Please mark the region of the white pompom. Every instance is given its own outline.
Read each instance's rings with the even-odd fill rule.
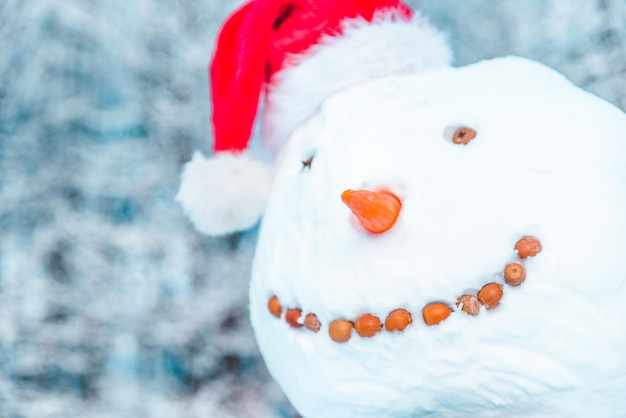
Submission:
[[[221,153],[210,159],[206,159],[201,153],[196,151],[191,160],[184,167],[180,186],[176,199],[182,206],[185,213],[199,232],[210,236],[222,235],[251,228],[256,224],[264,211],[268,198],[272,179],[270,167],[266,164],[251,158],[246,154]]]

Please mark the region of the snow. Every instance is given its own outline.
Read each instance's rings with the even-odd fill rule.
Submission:
[[[1,0],[0,5],[0,315],[0,416],[13,418],[92,417],[186,417],[297,417],[267,372],[260,357],[248,319],[248,289],[250,266],[256,242],[256,231],[220,239],[204,238],[195,232],[174,199],[182,166],[197,148],[209,155],[211,138],[207,67],[219,25],[243,0],[176,2],[165,0],[106,1],[82,0]],[[459,66],[485,58],[514,53],[549,63],[576,83],[624,108],[625,31],[625,0],[606,0],[595,2],[531,1],[522,7],[513,2],[414,1],[451,40]]]
[[[252,323],[269,369],[296,408],[306,417],[343,417],[418,416],[429,413],[459,416],[570,416],[572,412],[617,417],[626,407],[622,394],[626,372],[626,337],[620,330],[625,317],[626,277],[621,262],[626,247],[626,175],[624,171],[626,114],[577,88],[556,72],[526,59],[509,57],[455,69],[432,70],[417,75],[390,77],[367,83],[327,99],[321,110],[293,135],[283,155],[262,226],[254,265],[250,296]],[[528,279],[518,288],[505,287],[501,305],[474,318],[457,312],[437,327],[429,327],[421,321],[421,309],[432,301],[445,301],[451,306],[466,289],[479,290],[485,283],[502,281],[501,273],[506,263],[516,260],[515,242],[528,234],[540,238],[544,251],[525,263]],[[339,197],[345,189],[389,190],[399,195],[403,204],[399,219],[389,232],[372,236],[353,222],[353,216]],[[334,319],[354,320],[367,312],[383,319],[397,307],[412,311],[415,322],[399,335],[383,332],[368,340],[354,335],[345,345],[330,341],[327,325]],[[267,300],[276,294],[284,307],[315,313],[323,325],[319,334],[293,329],[267,312]],[[479,134],[466,146],[453,144],[445,134],[450,126],[470,126]],[[310,170],[303,170],[301,162],[312,151],[315,156]]]

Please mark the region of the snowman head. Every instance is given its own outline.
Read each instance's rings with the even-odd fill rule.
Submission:
[[[576,88],[547,67],[519,58],[506,58],[457,69],[443,69],[415,75],[387,77],[352,88],[327,99],[318,111],[292,135],[280,159],[260,235],[250,292],[252,324],[269,369],[297,408],[307,416],[388,416],[437,412],[454,416],[556,413],[590,411],[600,405],[608,415],[623,405],[626,337],[620,330],[625,317],[626,276],[621,265],[626,245],[626,188],[624,171],[626,115]],[[517,242],[528,235],[541,241],[541,253],[526,258]],[[401,332],[385,324],[398,310],[411,315]],[[506,283],[504,272],[508,265],[517,265],[526,280]],[[467,144],[457,143],[461,132],[476,134]],[[277,319],[268,309],[268,300],[281,307]],[[458,300],[464,296],[478,297],[477,312],[469,312],[473,299]],[[305,325],[309,315],[315,315],[316,326]],[[488,298],[479,293],[488,286]]]

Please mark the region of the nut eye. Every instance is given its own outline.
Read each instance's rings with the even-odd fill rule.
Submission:
[[[477,136],[477,132],[473,128],[465,126],[454,126],[446,128],[444,132],[444,137],[449,140],[450,140],[455,144],[459,144],[466,145]]]
[[[302,170],[308,169],[309,170],[311,169],[313,160],[314,160],[314,155],[312,155],[306,159],[302,161]]]

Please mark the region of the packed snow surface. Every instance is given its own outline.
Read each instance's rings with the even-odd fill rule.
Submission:
[[[626,333],[622,330],[626,315],[626,270],[622,264],[626,250],[626,116],[619,109],[577,88],[553,70],[524,59],[512,57],[487,61],[466,67],[377,80],[331,97],[303,127],[295,132],[281,157],[270,202],[261,229],[250,291],[252,324],[267,365],[295,407],[307,418],[450,416],[564,417],[585,416],[619,417],[626,408]],[[525,235],[537,236],[544,248],[539,255],[524,262],[528,277],[520,287],[505,286],[501,306],[473,317],[457,311],[441,324],[429,327],[421,320],[422,307],[437,300],[453,305],[457,298],[490,282],[502,283],[501,272],[506,264],[519,259],[513,245]],[[403,200],[399,219],[390,231],[376,236],[363,230],[339,197],[345,189],[390,189]],[[337,344],[328,337],[328,322],[341,318],[353,321],[366,312],[383,319],[397,307],[411,311],[414,322],[403,332],[391,333],[384,330],[371,338],[360,338],[355,332],[347,343]],[[293,328],[268,313],[267,300],[276,294],[284,307],[316,313],[323,326],[319,333]],[[450,142],[451,131],[460,126],[472,127],[478,136],[466,146]],[[304,168],[302,162],[314,156],[310,169]]]

